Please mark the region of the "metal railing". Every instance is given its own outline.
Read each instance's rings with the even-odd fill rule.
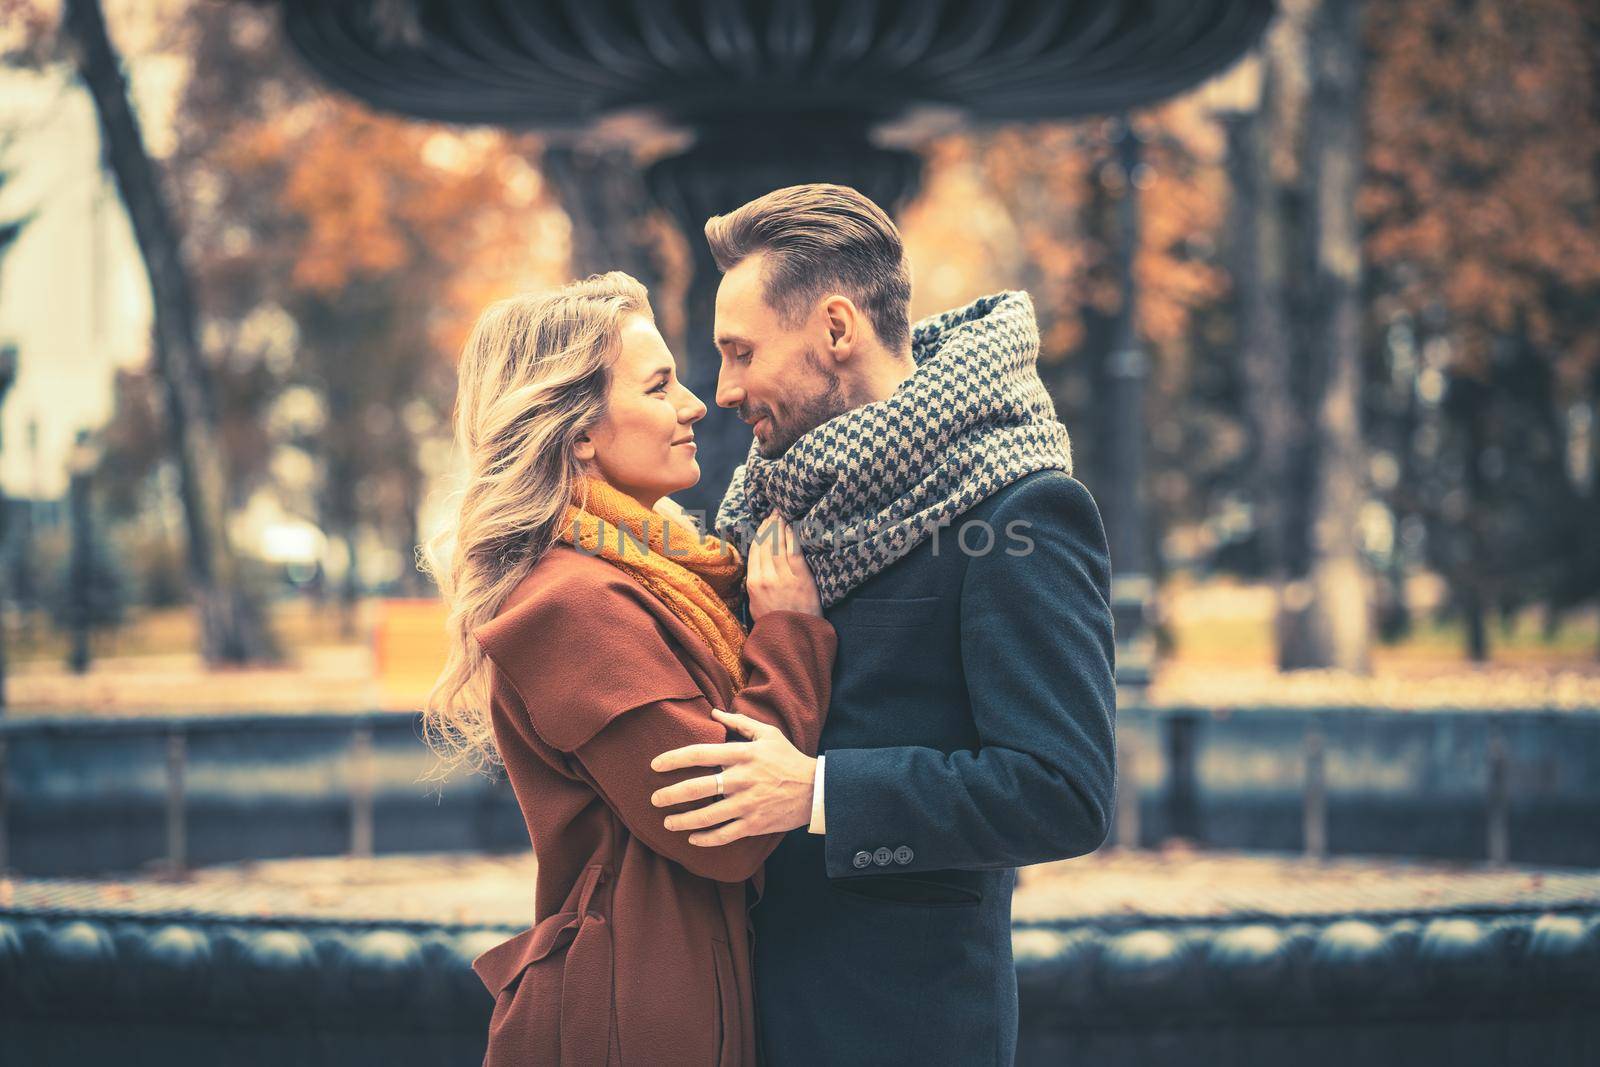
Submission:
[[[1481,850],[1465,857],[1506,865],[1532,828],[1547,836],[1561,833],[1548,819],[1513,819],[1515,806],[1545,802],[1548,787],[1566,790],[1552,801],[1565,819],[1600,814],[1600,776],[1581,769],[1600,770],[1600,712],[1566,712],[1545,722],[1565,732],[1518,761],[1506,732],[1522,713],[1435,712],[1417,713],[1340,709],[1224,711],[1138,706],[1119,715],[1117,800],[1111,840],[1121,847],[1138,847],[1176,836],[1209,845],[1294,852],[1294,843],[1281,827],[1298,791],[1298,851],[1318,859],[1330,853],[1330,823],[1342,798],[1349,799],[1350,724],[1361,719],[1438,724],[1439,737],[1413,748],[1446,750],[1460,765],[1470,765],[1480,793],[1476,806],[1449,782],[1456,816],[1478,820]],[[210,804],[216,802],[218,733],[242,732],[220,751],[252,765],[263,759],[252,737],[295,732],[282,771],[301,774],[326,809],[344,809],[343,850],[354,856],[372,856],[379,846],[380,799],[420,798],[433,787],[396,773],[415,767],[418,777],[431,763],[413,712],[277,716],[193,716],[164,720],[0,720],[0,870],[10,869],[18,848],[18,822],[28,809],[68,798],[81,806],[98,803],[93,770],[71,777],[59,766],[47,789],[38,782],[42,760],[70,761],[58,751],[32,755],[27,783],[13,766],[28,746],[43,740],[107,736],[109,749],[90,756],[105,763],[108,773],[125,773],[128,763],[159,755],[147,747],[164,741],[164,790],[147,780],[141,803],[163,806],[164,855],[144,860],[176,873],[197,862],[193,830],[196,744],[209,742]],[[1271,764],[1274,784],[1256,791],[1274,811],[1280,830],[1272,841],[1252,841],[1249,828],[1230,828],[1209,812],[1229,789],[1208,780],[1205,766],[1236,759]],[[506,831],[502,847],[526,846],[514,800],[504,783],[475,778],[451,787],[455,814],[439,818],[492,819]],[[1551,786],[1537,777],[1558,759],[1577,760],[1578,771]],[[484,848],[483,833],[440,833],[455,848]],[[236,817],[256,802],[244,784],[225,795]],[[1418,780],[1417,804],[1444,770],[1405,771]],[[1277,715],[1274,732],[1252,737],[1251,721]],[[1330,780],[1330,760],[1345,759],[1347,779],[1342,786]],[[1390,795],[1397,814],[1412,801],[1403,795]],[[1234,797],[1251,795],[1249,786],[1236,789]],[[1600,865],[1578,854],[1578,865]],[[1290,748],[1298,724],[1298,754]],[[1352,851],[1347,828],[1343,851]]]

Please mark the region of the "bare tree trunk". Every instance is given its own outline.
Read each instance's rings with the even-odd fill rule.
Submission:
[[[1360,420],[1361,380],[1360,234],[1354,208],[1360,173],[1359,7],[1323,0],[1286,0],[1264,43],[1262,101],[1253,123],[1236,125],[1233,137],[1243,380],[1255,439],[1254,489],[1264,568],[1278,588],[1277,662],[1280,669],[1331,667],[1367,671],[1371,596],[1357,538],[1365,469]]]
[[[1312,366],[1319,370],[1314,391],[1313,431],[1316,462],[1309,519],[1311,539],[1308,618],[1314,665],[1364,673],[1369,670],[1370,600],[1369,576],[1361,554],[1358,519],[1365,494],[1365,451],[1361,425],[1363,345],[1361,296],[1362,262],[1359,221],[1354,210],[1362,173],[1360,0],[1322,0],[1312,22],[1313,87],[1309,127],[1310,186],[1314,196],[1313,226],[1314,269],[1311,308],[1315,310]]]
[[[1458,600],[1464,616],[1467,655],[1473,663],[1483,663],[1489,659],[1488,634],[1485,622],[1485,601],[1482,571],[1486,555],[1483,528],[1486,490],[1482,461],[1486,440],[1485,422],[1489,400],[1489,388],[1474,378],[1459,377],[1450,385],[1458,400],[1454,408],[1461,422],[1465,446],[1464,468],[1467,494],[1466,526],[1466,550],[1457,574]]]
[[[93,97],[108,162],[129,215],[147,269],[154,304],[156,365],[166,389],[168,423],[178,466],[189,547],[188,571],[200,616],[201,653],[208,664],[235,663],[274,658],[278,652],[260,610],[242,588],[238,562],[228,542],[226,527],[226,478],[215,404],[205,363],[197,341],[196,314],[189,277],[181,256],[177,233],[129,102],[120,59],[108,39],[99,0],[66,0],[62,23],[80,74]]]
[[[1583,490],[1583,498],[1586,511],[1590,518],[1588,529],[1600,528],[1600,366],[1591,370],[1590,381],[1588,436],[1589,453],[1586,468],[1586,484]],[[1595,593],[1597,624],[1596,660],[1600,660],[1600,550],[1591,539],[1584,563]]]
[[[1279,669],[1308,665],[1307,617],[1311,596],[1306,530],[1308,465],[1304,391],[1295,369],[1308,363],[1307,335],[1300,322],[1306,276],[1304,245],[1307,121],[1310,104],[1310,7],[1306,0],[1287,1],[1264,39],[1262,97],[1254,120],[1237,130],[1234,145],[1238,158],[1234,167],[1241,330],[1241,365],[1246,405],[1255,437],[1253,487],[1264,570],[1279,592],[1274,632]]]
[[[1407,637],[1413,630],[1413,615],[1407,587],[1409,568],[1406,535],[1408,521],[1419,521],[1420,505],[1415,442],[1422,421],[1415,383],[1421,367],[1423,337],[1419,323],[1413,320],[1403,334],[1404,340],[1390,346],[1388,395],[1391,415],[1388,445],[1397,461],[1396,479],[1390,494],[1390,506],[1395,528],[1395,537],[1383,575],[1387,591],[1376,622],[1380,639],[1392,643]]]

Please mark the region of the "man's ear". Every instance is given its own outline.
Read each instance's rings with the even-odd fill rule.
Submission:
[[[841,361],[849,358],[861,340],[864,321],[859,310],[848,297],[838,294],[832,294],[823,301],[823,309],[828,335],[828,349],[835,360]]]

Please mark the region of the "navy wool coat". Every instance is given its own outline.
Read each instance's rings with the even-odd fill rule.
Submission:
[[[767,861],[765,894],[753,911],[756,993],[763,1062],[774,1067],[861,1064],[1011,1064],[1017,1047],[1017,986],[1011,948],[1011,903],[1016,867],[1092,853],[1107,837],[1115,789],[1115,684],[1108,545],[1097,506],[1084,484],[1060,470],[1041,470],[1019,479],[964,513],[824,612],[839,634],[831,700],[823,731],[825,835],[790,831]]]

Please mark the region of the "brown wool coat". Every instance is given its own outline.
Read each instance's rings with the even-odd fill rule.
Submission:
[[[815,756],[827,703],[838,637],[826,619],[797,612],[773,611],[756,620],[744,647],[749,683],[735,699],[728,676],[702,639],[624,571],[564,544],[556,544],[475,636],[491,660],[493,730],[538,859],[534,926],[479,956],[472,965],[495,999],[484,1067],[623,1064],[748,1065],[757,1062],[749,907],[762,892],[762,864],[784,836],[777,832],[713,848],[689,843],[690,831],[666,831],[664,816],[711,802],[705,799],[669,809],[651,805],[652,793],[675,782],[712,773],[699,768],[659,774],[648,766],[654,756],[682,745],[737,740],[709,714],[715,706],[780,726],[800,750]]]

